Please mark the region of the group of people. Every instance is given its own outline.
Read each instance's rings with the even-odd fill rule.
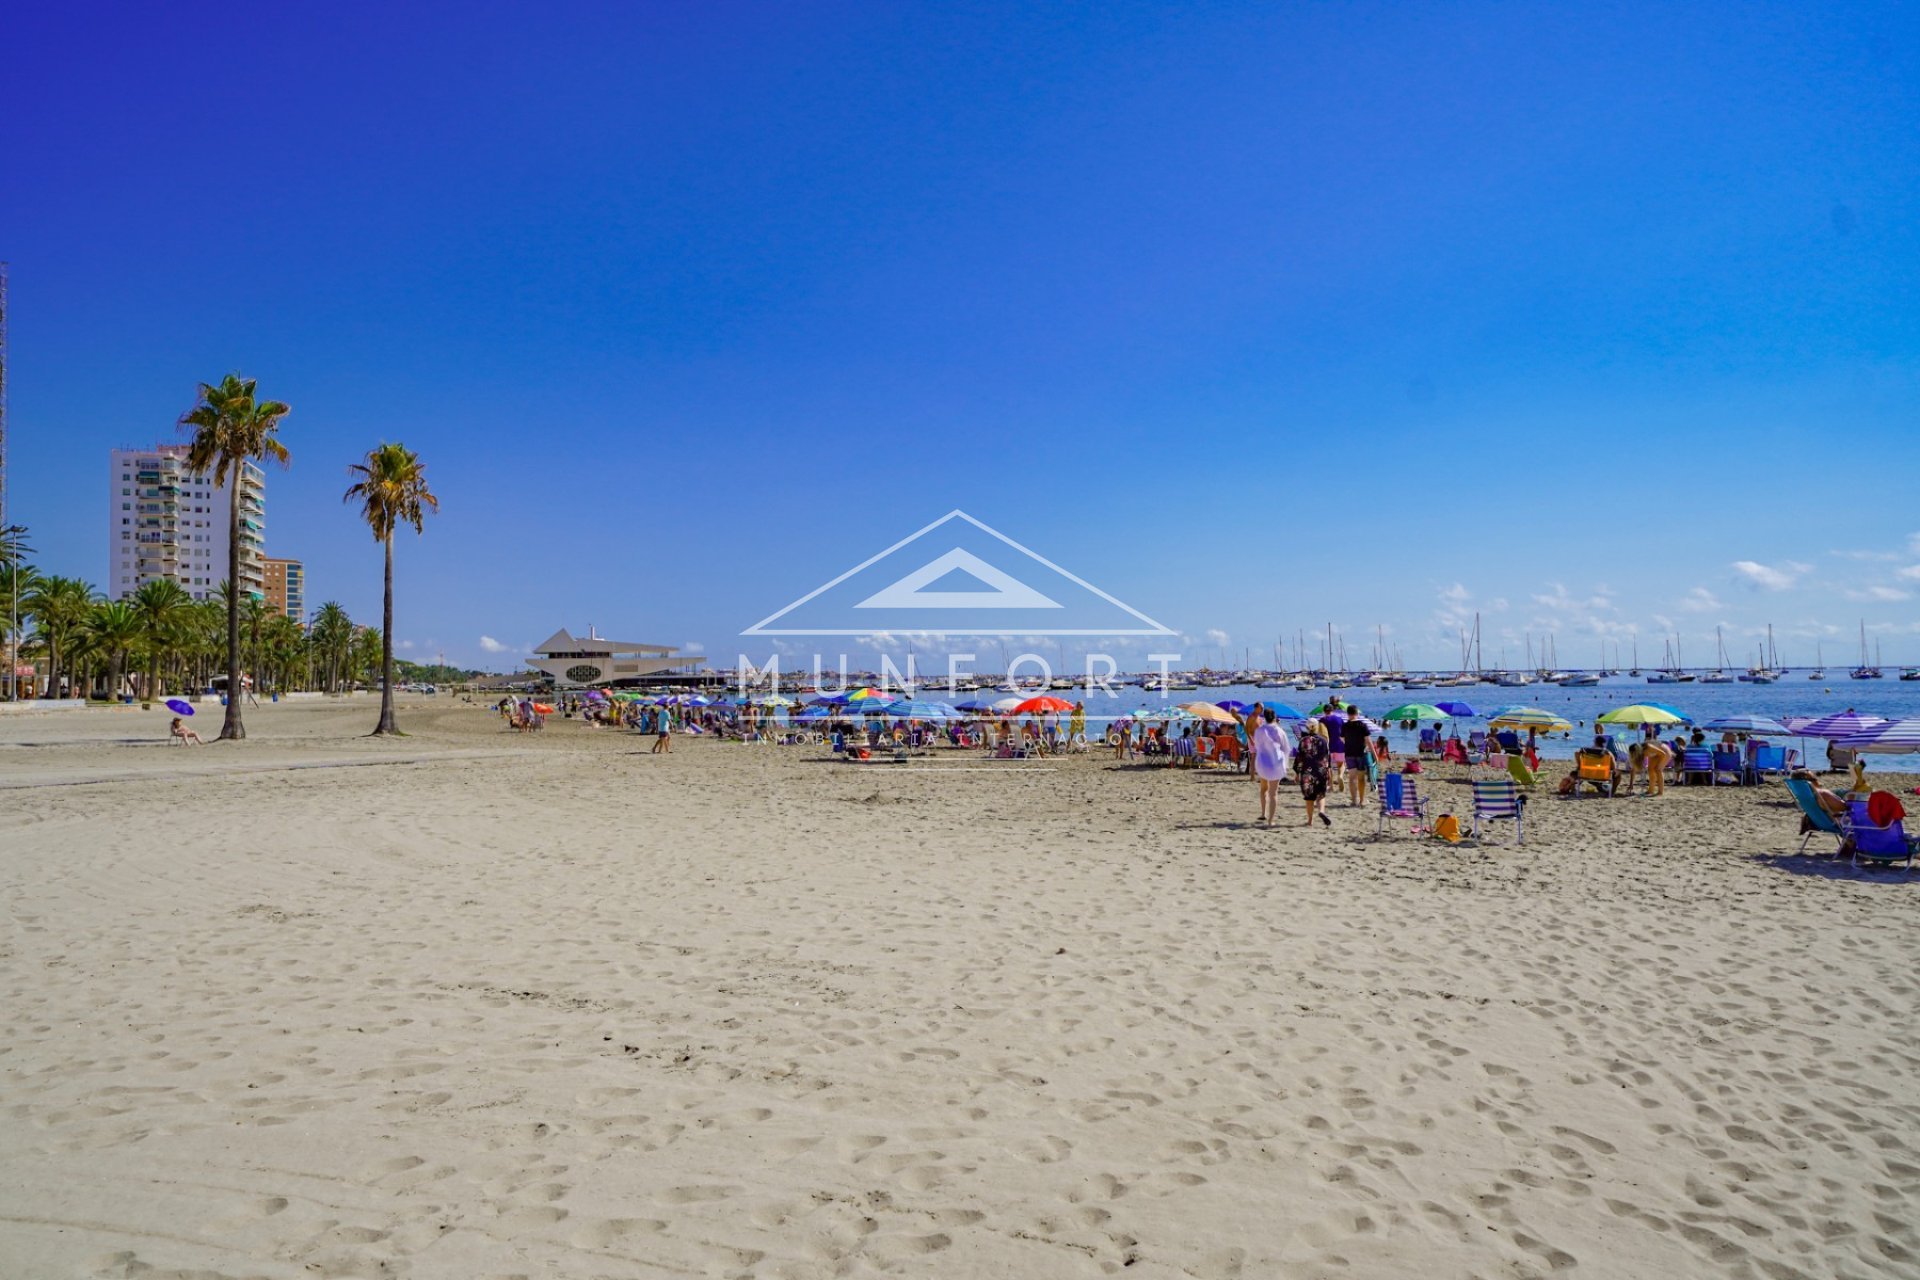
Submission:
[[[1366,805],[1369,793],[1392,761],[1387,735],[1377,734],[1354,705],[1331,704],[1321,715],[1300,722],[1298,744],[1292,742],[1272,708],[1261,706],[1251,708],[1243,725],[1248,728],[1248,771],[1259,785],[1260,821],[1269,825],[1279,820],[1281,785],[1293,774],[1304,803],[1306,826],[1317,820],[1331,828],[1326,802],[1330,792],[1345,790],[1350,806]]]

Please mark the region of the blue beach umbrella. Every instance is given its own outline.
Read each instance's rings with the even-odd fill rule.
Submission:
[[[1745,733],[1766,733],[1789,736],[1792,732],[1787,726],[1772,718],[1755,714],[1739,714],[1720,717],[1706,723],[1703,728],[1710,731]]]
[[[1441,701],[1435,704],[1450,716],[1462,718],[1472,718],[1479,714],[1470,704],[1460,701]]]
[[[1297,721],[1306,719],[1305,715],[1296,709],[1286,704],[1273,701],[1264,701],[1257,704],[1261,708],[1272,711],[1277,720],[1292,720]]]
[[[1249,708],[1249,704],[1236,700],[1223,700],[1213,704],[1220,708],[1236,715],[1244,715]]]
[[[164,705],[170,710],[181,716],[192,716],[196,713],[193,705],[182,699],[173,698],[166,701]]]
[[[897,718],[931,721],[961,718],[962,714],[959,709],[943,702],[915,700],[904,700],[885,707],[885,714]]]

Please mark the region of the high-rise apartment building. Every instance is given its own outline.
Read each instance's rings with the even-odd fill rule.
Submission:
[[[304,625],[306,621],[304,602],[304,567],[300,560],[264,556],[263,563],[265,601],[269,609]]]
[[[163,445],[148,449],[114,449],[110,456],[109,553],[110,575],[106,592],[113,598],[126,597],[146,581],[167,577],[177,582],[195,599],[218,598],[218,585],[228,577],[228,528],[236,484],[214,485],[211,476],[188,472],[186,445]],[[263,597],[264,472],[251,462],[243,463],[237,486],[241,521],[240,590]]]

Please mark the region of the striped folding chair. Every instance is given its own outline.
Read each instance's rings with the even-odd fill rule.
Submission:
[[[1379,793],[1380,807],[1376,835],[1384,834],[1389,819],[1406,819],[1412,821],[1414,834],[1418,834],[1426,826],[1427,818],[1426,811],[1428,802],[1419,797],[1416,778],[1397,772],[1386,772],[1380,779]]]
[[[1510,778],[1472,782],[1472,835],[1478,840],[1482,822],[1509,819],[1515,822],[1517,844],[1524,844],[1522,820],[1523,804],[1517,783]]]

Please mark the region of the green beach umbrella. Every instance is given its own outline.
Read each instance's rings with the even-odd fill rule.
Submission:
[[[1420,721],[1450,718],[1449,713],[1434,705],[1421,703],[1409,703],[1391,709],[1383,713],[1380,718],[1385,721],[1415,720]]]
[[[1684,718],[1661,707],[1644,704],[1634,704],[1609,711],[1597,717],[1596,723],[1637,726],[1652,725],[1669,725],[1686,723]]]

